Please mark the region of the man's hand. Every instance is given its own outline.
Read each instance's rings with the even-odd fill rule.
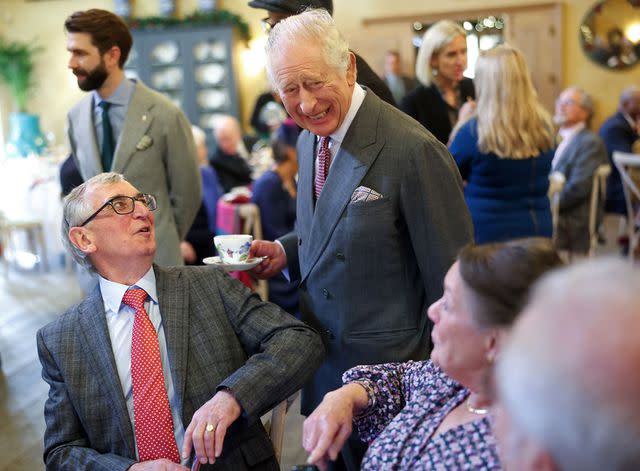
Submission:
[[[180,244],[180,249],[183,260],[188,263],[192,263],[196,262],[197,256],[194,248],[192,244],[186,241],[182,241]]]
[[[310,453],[307,462],[315,465],[323,471],[327,468],[328,460],[335,461],[339,453],[352,431],[352,423],[354,412],[364,408],[368,400],[367,392],[362,386],[354,383],[343,386],[337,390],[327,393],[320,404],[304,422],[303,427],[303,448]]]
[[[189,471],[189,469],[179,464],[171,462],[170,460],[164,459],[160,459],[158,460],[153,460],[136,463],[129,468],[129,471]]]
[[[193,445],[197,459],[203,464],[213,464],[222,452],[225,435],[228,428],[240,415],[241,407],[233,395],[226,391],[222,390],[216,393],[212,399],[207,402],[195,412],[191,421],[185,432],[182,453],[183,459],[189,457]],[[211,431],[206,430],[208,425],[212,426]]]
[[[287,257],[281,245],[275,242],[260,240],[254,240],[250,249],[249,257],[257,257],[262,256],[266,257],[261,263],[249,272],[259,279],[269,279],[281,272],[287,265]]]

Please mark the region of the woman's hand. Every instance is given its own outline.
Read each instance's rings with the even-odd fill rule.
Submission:
[[[350,383],[337,390],[327,393],[320,404],[304,422],[303,427],[303,448],[310,453],[307,462],[315,465],[322,470],[326,469],[328,460],[335,461],[339,453],[352,431],[352,424],[354,413],[363,410],[368,402],[368,395],[365,389],[357,383]]]

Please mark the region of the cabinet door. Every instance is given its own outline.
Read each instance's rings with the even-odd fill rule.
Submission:
[[[129,59],[125,67],[127,76],[140,79],[148,86],[166,96],[182,109],[192,123],[204,128],[210,128],[217,115],[230,114],[239,118],[237,91],[233,63],[233,32],[231,26],[193,28],[170,28],[159,30],[145,30],[133,31],[134,45]]]

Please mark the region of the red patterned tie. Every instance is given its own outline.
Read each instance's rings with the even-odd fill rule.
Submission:
[[[173,430],[173,422],[163,375],[158,338],[154,327],[144,307],[147,294],[143,289],[130,289],[125,293],[122,302],[135,310],[135,316],[133,328],[131,352],[131,370],[133,393],[136,442],[140,461],[154,460],[164,458],[180,464],[180,457],[178,452]]]
[[[318,168],[315,183],[315,197],[317,201],[319,198],[326,180],[329,171],[331,160],[331,154],[329,147],[330,137],[321,137],[319,142],[318,161]]]

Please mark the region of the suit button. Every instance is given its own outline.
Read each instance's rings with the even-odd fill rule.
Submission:
[[[302,240],[300,237],[298,240],[298,245],[301,246],[302,244]]]
[[[335,337],[332,331],[328,329],[325,332],[327,337],[331,340],[334,340],[335,338]]]
[[[326,288],[322,290],[323,297],[324,296],[327,300],[330,296],[330,295],[329,291]]]
[[[336,254],[336,258],[339,260],[344,261],[345,259],[345,257],[343,253],[341,252],[337,252]]]

